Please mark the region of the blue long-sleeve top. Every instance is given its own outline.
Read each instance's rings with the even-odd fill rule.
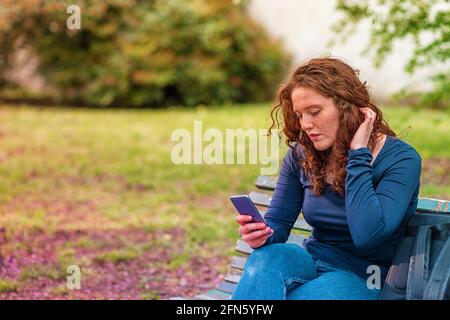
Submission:
[[[372,264],[380,267],[382,284],[384,281],[389,267],[394,257],[397,246],[400,241],[408,219],[416,211],[420,184],[421,158],[414,148],[400,139],[388,135],[382,148],[372,165],[371,162],[373,158],[369,148],[365,147],[354,150],[348,150],[347,173],[345,183],[345,197],[341,196],[327,184],[323,193],[317,196],[313,194],[312,183],[300,165],[300,159],[304,156],[300,144],[294,144],[294,150],[290,148],[283,160],[275,190],[265,217],[268,225],[275,231],[265,244],[286,242],[301,210],[305,219],[312,227],[312,235],[302,243],[314,259],[319,259],[353,272],[365,279],[373,273],[366,269]]]

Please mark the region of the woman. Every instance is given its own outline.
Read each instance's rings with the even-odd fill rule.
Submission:
[[[289,149],[283,161],[278,180],[269,208],[265,217],[268,224],[251,223],[251,216],[241,215],[236,217],[242,239],[255,249],[248,259],[241,279],[233,294],[232,299],[377,299],[408,218],[414,213],[417,205],[421,167],[421,158],[413,147],[399,139],[383,119],[382,113],[372,101],[365,84],[358,79],[358,72],[340,60],[332,58],[313,59],[296,69],[287,83],[283,84],[278,93],[279,104],[272,109],[272,128],[281,122]],[[285,243],[301,210],[305,219],[313,228],[312,234],[301,246]],[[277,115],[281,111],[281,121]]]

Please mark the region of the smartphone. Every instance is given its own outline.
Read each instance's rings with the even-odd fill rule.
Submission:
[[[249,215],[253,217],[252,223],[253,222],[257,223],[261,222],[267,225],[268,225],[266,221],[262,215],[259,212],[255,205],[252,201],[248,195],[236,195],[234,196],[230,196],[230,199],[233,204],[236,208],[239,213],[243,215]]]

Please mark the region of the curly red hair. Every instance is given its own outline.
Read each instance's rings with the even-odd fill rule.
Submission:
[[[288,81],[280,85],[277,94],[277,103],[271,111],[272,124],[268,131],[270,135],[276,125],[278,129],[282,124],[282,131],[286,137],[285,143],[294,150],[293,142],[297,142],[302,148],[304,156],[299,154],[301,161],[301,166],[311,179],[314,194],[319,195],[323,192],[326,183],[327,177],[331,177],[331,188],[342,196],[345,194],[345,186],[347,155],[351,141],[358,128],[364,119],[358,108],[365,107],[372,109],[377,115],[369,141],[368,146],[372,151],[376,145],[379,134],[396,135],[383,118],[382,111],[374,104],[366,86],[366,82],[362,83],[359,78],[359,71],[354,69],[344,62],[335,58],[328,57],[312,59],[297,68],[293,73]],[[300,122],[294,112],[291,98],[292,90],[297,87],[307,87],[313,89],[327,98],[331,98],[338,110],[339,126],[335,142],[333,146],[323,151],[317,150],[308,136],[301,128]],[[279,114],[281,110],[281,120]]]

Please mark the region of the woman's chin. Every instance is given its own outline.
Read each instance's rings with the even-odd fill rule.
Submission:
[[[332,146],[332,142],[331,144],[325,141],[316,141],[318,142],[313,142],[313,144],[316,150],[321,151],[322,151],[326,150]]]

